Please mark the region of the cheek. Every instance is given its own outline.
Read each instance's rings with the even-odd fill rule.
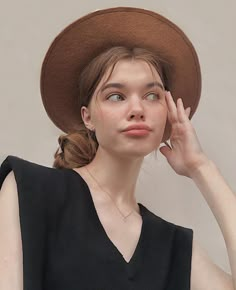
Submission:
[[[162,106],[158,107],[158,109],[153,112],[153,117],[156,122],[156,123],[161,124],[166,123],[167,117],[167,107],[164,105],[160,105]]]
[[[107,124],[111,123],[116,122],[120,119],[122,115],[121,111],[120,111],[117,109],[115,110],[111,108],[106,108],[108,109],[103,109],[99,114],[98,116],[99,120],[103,120],[104,123]]]
[[[97,112],[95,118],[95,125],[98,131],[99,130],[100,130],[102,134],[110,135],[113,132],[114,128],[118,126],[119,122],[120,114],[116,114],[110,110],[103,110]]]

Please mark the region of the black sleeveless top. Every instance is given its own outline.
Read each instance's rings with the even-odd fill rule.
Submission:
[[[190,284],[193,230],[174,224],[163,219],[148,210],[142,203],[138,203],[143,221],[140,238],[134,253],[130,261],[126,262],[122,255],[108,237],[98,217],[88,185],[80,175],[72,169],[57,169],[44,166],[10,155],[2,163],[0,169],[0,188],[7,174],[13,169],[16,178],[19,202],[19,207],[23,252],[23,264],[24,290],[153,290],[190,290]]]

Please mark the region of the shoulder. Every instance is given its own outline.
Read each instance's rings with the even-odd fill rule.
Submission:
[[[167,247],[169,246],[170,251],[175,253],[175,258],[181,260],[181,254],[186,258],[186,266],[189,266],[190,260],[191,262],[192,249],[193,233],[193,229],[175,223],[161,217],[152,212],[146,208],[147,211],[148,227],[151,235]]]
[[[62,170],[60,170],[42,165],[36,163],[31,161],[26,160],[17,156],[9,155],[5,159],[2,163],[0,169],[0,188],[4,181],[7,176],[7,180],[4,182],[16,182],[19,186],[23,182],[29,181],[32,185],[35,180],[42,182],[48,179],[52,180],[54,178],[62,177]]]
[[[16,188],[16,181],[15,177],[14,172],[12,169],[9,173],[7,173],[6,177],[4,179],[2,184],[1,191],[5,190],[5,189],[10,187],[13,188],[13,187]]]
[[[191,263],[192,251],[192,247],[193,229],[179,225],[155,214],[149,211],[148,218],[151,222],[149,222],[149,232],[151,232],[152,238],[155,242],[155,246],[154,249],[159,261],[163,260],[163,266],[168,273],[168,289],[189,289],[190,283]]]
[[[181,241],[181,239],[186,238],[190,241],[192,241],[193,235],[193,229],[175,223],[167,219],[165,219],[152,212],[148,209],[146,208],[147,213],[148,211],[149,220],[153,226],[158,227],[161,231],[165,232],[169,232],[175,235],[175,239],[178,241]]]
[[[24,159],[13,155],[8,155],[2,163],[0,169],[0,190],[6,189],[6,187],[9,192],[14,187],[18,192],[20,205],[30,205],[36,207],[38,206],[44,208],[48,207],[53,208],[59,206],[63,199],[66,193],[66,187],[67,189],[66,180],[64,177],[64,171],[54,168],[49,167],[30,161]]]

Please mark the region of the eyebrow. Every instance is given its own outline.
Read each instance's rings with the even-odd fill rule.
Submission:
[[[102,87],[101,92],[102,92],[108,88],[112,88],[110,87],[117,88],[125,88],[125,85],[120,83],[110,83],[106,84],[106,85]],[[145,87],[146,88],[150,88],[155,86],[156,85],[162,89],[164,92],[164,88],[162,84],[156,81],[155,82],[147,83]]]

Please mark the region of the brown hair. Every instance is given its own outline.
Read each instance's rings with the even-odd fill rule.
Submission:
[[[154,67],[160,76],[166,90],[170,90],[170,64],[166,61],[164,57],[161,57],[155,53],[143,48],[129,48],[121,46],[117,46],[109,49],[94,58],[84,69],[80,75],[78,81],[78,99],[79,109],[83,106],[89,107],[88,106],[95,91],[102,78],[110,67],[111,71],[107,80],[108,80],[111,75],[116,64],[120,60],[128,59],[131,60],[143,60]],[[95,156],[98,146],[98,142],[95,133],[87,129],[83,123],[81,123],[79,128],[76,132],[60,135],[58,139],[59,147],[54,154],[55,161],[54,159],[53,167],[58,168],[72,168],[85,166],[92,161]]]

